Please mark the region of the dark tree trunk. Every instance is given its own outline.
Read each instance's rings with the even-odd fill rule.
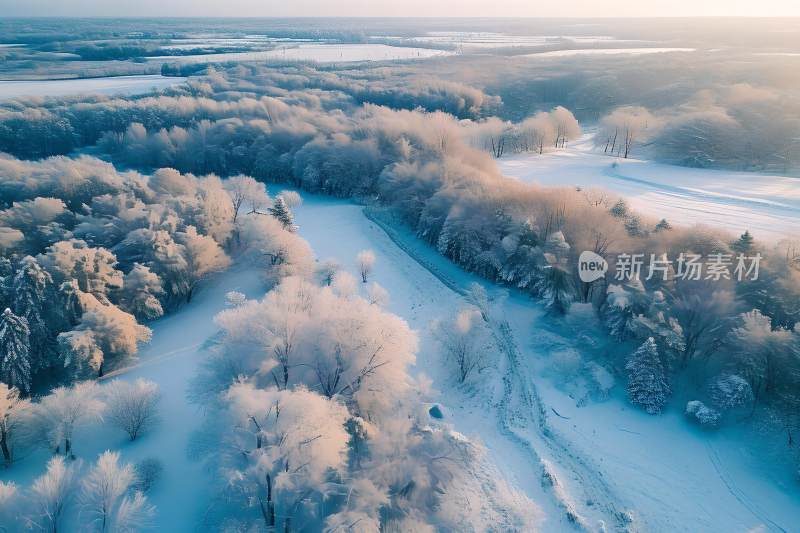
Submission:
[[[3,457],[6,464],[10,464],[12,459],[10,450],[8,446],[7,438],[7,434],[4,429],[0,434],[0,448],[2,448]]]

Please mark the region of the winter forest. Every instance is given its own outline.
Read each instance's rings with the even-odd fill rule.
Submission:
[[[0,19],[0,532],[486,532],[789,532],[800,523],[800,24],[797,19],[256,19]],[[587,279],[590,258],[604,269]]]

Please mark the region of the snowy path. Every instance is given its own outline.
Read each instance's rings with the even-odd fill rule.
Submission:
[[[655,219],[666,218],[674,224],[688,225],[698,223],[717,226],[737,234],[749,229],[758,239],[776,240],[800,233],[800,178],[753,173],[687,168],[633,159],[616,159],[595,151],[592,144],[592,134],[588,133],[564,150],[542,155],[530,154],[506,156],[497,162],[503,174],[523,181],[552,186],[579,186],[583,188],[599,187],[623,195],[636,210]]]
[[[621,514],[630,511],[632,531],[738,532],[753,531],[791,531],[794,524],[800,523],[800,499],[791,485],[775,483],[775,476],[737,438],[700,432],[687,425],[676,406],[662,417],[651,417],[630,407],[621,396],[583,407],[543,376],[547,361],[554,351],[567,348],[581,349],[578,339],[582,336],[573,323],[553,332],[553,325],[545,322],[540,307],[522,295],[511,294],[503,300],[503,290],[484,283],[497,296],[495,316],[507,320],[508,334],[519,351],[519,368],[503,368],[506,379],[490,383],[472,396],[449,385],[427,331],[429,321],[452,313],[463,301],[461,288],[478,279],[465,273],[416,238],[400,230],[391,238],[364,215],[359,207],[346,202],[304,195],[307,203],[296,211],[301,231],[321,258],[333,257],[352,270],[353,258],[360,249],[371,247],[378,256],[374,279],[389,289],[392,299],[389,307],[420,331],[422,341],[418,368],[433,378],[457,430],[484,442],[499,472],[542,507],[546,517],[543,531],[573,530],[558,499],[573,505],[589,530],[598,531],[601,518],[609,531],[620,530],[627,519]],[[546,462],[562,483],[556,491],[542,489],[540,460]],[[543,404],[534,410],[521,388],[527,382]],[[516,379],[506,397],[513,400],[509,417],[503,417],[505,384]],[[547,418],[545,431],[531,423],[540,416]],[[510,420],[512,435],[502,426]]]

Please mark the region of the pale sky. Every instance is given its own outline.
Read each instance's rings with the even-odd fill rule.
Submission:
[[[281,17],[288,16],[325,16],[486,17],[651,17],[674,16],[800,16],[800,0],[0,0],[0,16],[241,16]]]

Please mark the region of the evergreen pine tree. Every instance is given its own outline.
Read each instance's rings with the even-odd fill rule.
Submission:
[[[629,214],[628,207],[626,203],[623,199],[619,199],[610,209],[609,211],[611,215],[617,218],[626,218]]]
[[[542,277],[536,282],[536,288],[543,299],[545,303],[545,307],[548,313],[560,315],[566,314],[573,298],[573,290],[571,278],[569,273],[558,265],[549,265],[543,269]]]
[[[657,414],[661,412],[668,399],[671,392],[659,356],[657,346],[653,337],[651,337],[635,351],[631,354],[625,367],[628,373],[628,392],[630,400],[633,404],[640,406],[650,414]]]
[[[672,229],[672,225],[664,218],[663,218],[656,224],[655,228],[655,232],[657,232],[666,231]]]
[[[7,307],[0,317],[0,380],[10,386],[15,387],[26,393],[30,391],[31,383],[30,336],[30,332],[27,321],[24,317],[17,316]]]
[[[739,239],[733,243],[732,242],[731,248],[735,251],[739,253],[745,254],[753,250],[754,243],[754,239],[749,231],[745,231],[745,233],[741,235]]]
[[[284,228],[290,231],[294,231],[295,227],[292,213],[282,196],[277,196],[273,204],[273,206],[268,209],[270,214],[280,221]]]
[[[34,372],[47,366],[47,357],[51,352],[54,345],[47,318],[48,309],[52,308],[52,276],[38,264],[35,258],[27,256],[20,263],[20,267],[12,282],[12,292],[15,298],[11,306],[15,315],[25,318],[30,332],[30,342],[31,352],[36,354],[37,359],[32,362],[32,368]]]

